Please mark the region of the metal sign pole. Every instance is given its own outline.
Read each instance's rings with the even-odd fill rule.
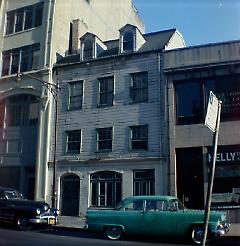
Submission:
[[[218,109],[217,120],[216,129],[214,133],[214,152],[212,166],[211,170],[210,175],[208,186],[206,202],[204,218],[204,233],[202,242],[202,246],[205,246],[207,237],[208,230],[208,226],[210,214],[210,210],[212,195],[213,184],[215,171],[215,167],[217,152],[218,139],[220,122],[221,105],[221,101],[218,101]]]

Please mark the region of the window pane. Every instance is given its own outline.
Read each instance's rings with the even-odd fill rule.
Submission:
[[[111,77],[108,77],[99,79],[99,106],[112,106],[113,104],[113,97],[114,79],[111,75]]]
[[[133,49],[133,33],[131,32],[126,32],[123,37],[123,50],[126,51],[132,51]]]
[[[23,30],[23,23],[24,11],[23,9],[19,9],[18,11],[17,9],[16,16],[16,21],[15,28],[15,32],[18,32]]]
[[[154,169],[148,169],[144,170],[136,170],[133,172],[134,178],[133,182],[134,184],[134,195],[154,195],[155,191],[154,190],[155,182]]]
[[[41,25],[42,23],[43,7],[43,3],[38,4],[36,5],[35,14],[35,24],[34,26],[36,27]]]
[[[177,83],[175,86],[176,92],[176,96],[177,118],[179,124],[183,123],[200,122],[202,118],[203,114],[203,108],[201,100],[201,90],[200,83],[196,82],[185,82],[181,83]]]
[[[70,110],[75,109],[80,109],[82,108],[83,92],[83,82],[81,81],[77,81],[79,82],[73,82],[69,83],[69,108]]]
[[[22,49],[21,60],[21,69],[20,67],[21,72],[28,71],[29,67],[29,50],[28,48],[24,48]]]
[[[235,76],[233,75],[229,76],[215,77],[214,80],[210,80],[206,81],[206,95],[208,100],[209,95],[209,91],[212,90],[215,95],[216,95],[218,99],[222,101],[221,114],[221,119],[224,120],[229,120],[240,119],[240,80],[239,76]]]
[[[5,115],[5,100],[1,100],[0,103],[0,128],[2,129],[4,127]]]
[[[97,183],[93,183],[91,184],[92,190],[92,198],[91,205],[93,206],[97,206]]]
[[[32,21],[33,23],[33,6],[30,6],[26,8],[25,13],[25,24],[24,29],[26,30],[32,28],[33,26]]]
[[[32,47],[32,65],[31,69],[39,69],[40,55],[40,45],[38,44],[33,46]]]
[[[80,153],[81,139],[81,130],[75,130],[73,131],[68,131],[67,134],[67,153]]]
[[[10,53],[8,52],[4,53],[3,52],[3,56],[2,60],[3,58],[2,72],[2,76],[7,75],[9,74],[10,62]]]
[[[131,138],[132,136],[131,143],[131,149],[142,149],[147,150],[148,148],[148,126],[135,126],[131,127]]]
[[[93,57],[93,42],[91,40],[87,40],[84,42],[84,46],[83,55],[84,60],[88,59],[92,59]]]
[[[102,129],[97,129],[98,137],[98,150],[107,150],[111,151],[112,149],[112,128],[100,128]]]
[[[147,72],[143,72],[139,73],[136,73],[131,75],[132,77],[132,85],[130,93],[131,95],[131,99],[133,103],[142,102],[147,102],[148,100],[148,76]]]
[[[106,205],[110,207],[114,206],[113,205],[113,184],[112,182],[108,182],[107,185],[107,203]]]
[[[19,50],[16,50],[12,52],[12,57],[11,70],[11,74],[17,73],[19,70],[19,57],[20,53],[19,55]]]
[[[7,35],[13,33],[14,25],[14,16],[15,18],[14,12],[8,12],[7,15],[7,22],[6,33]]]
[[[121,201],[122,197],[122,182],[116,182],[116,193],[115,191],[116,199],[116,204],[115,205],[119,203]]]

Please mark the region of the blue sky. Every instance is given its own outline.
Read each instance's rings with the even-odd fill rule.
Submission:
[[[173,28],[177,28],[182,34],[187,46],[233,40],[240,39],[240,0],[133,0],[134,5],[138,10],[140,16],[145,24],[145,29],[146,33],[164,30]]]

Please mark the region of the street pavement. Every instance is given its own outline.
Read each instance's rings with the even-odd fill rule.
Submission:
[[[59,216],[59,225],[58,223],[55,227],[63,228],[68,229],[78,230],[85,229],[86,221],[87,220],[83,217],[79,217],[63,216]],[[223,237],[240,237],[240,223],[232,223],[230,226],[230,231]]]

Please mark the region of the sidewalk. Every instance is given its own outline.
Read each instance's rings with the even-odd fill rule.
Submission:
[[[86,219],[82,217],[77,217],[73,216],[75,217],[67,216],[59,216],[59,223],[54,227],[62,227],[70,229],[72,228],[73,229],[84,229],[85,225],[86,225],[85,221]]]
[[[85,218],[81,217],[60,216],[59,216],[59,224],[56,225],[56,227],[59,227],[69,229],[84,229],[85,225]],[[240,223],[232,223],[230,226],[230,230],[226,235],[226,237],[240,237]]]

